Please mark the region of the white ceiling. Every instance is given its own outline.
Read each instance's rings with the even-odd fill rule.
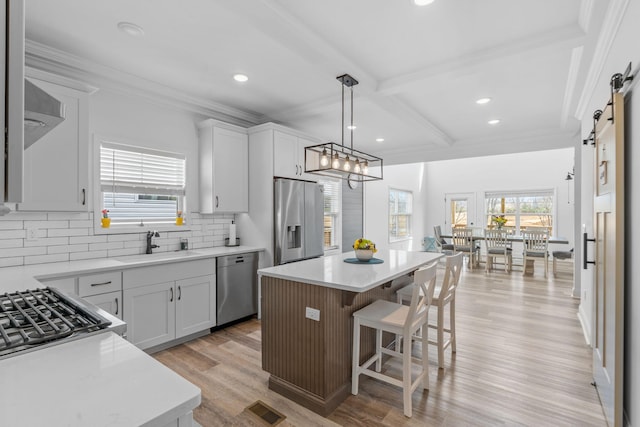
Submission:
[[[418,7],[410,0],[26,0],[27,52],[64,65],[69,72],[81,70],[146,89],[163,91],[207,110],[235,118],[246,125],[275,121],[338,143],[341,139],[340,83],[334,78],[347,72],[361,82],[355,88],[354,115],[354,148],[384,157],[386,164],[571,146],[579,137],[579,123],[573,116],[580,90],[576,76],[589,65],[588,59],[577,54],[587,37],[586,23],[599,17],[588,17],[591,0],[437,0],[429,6]],[[117,22],[130,21],[144,28],[144,37],[133,38],[117,30]],[[233,73],[246,73],[250,80],[242,85],[232,80]],[[481,97],[492,97],[492,102],[481,107],[474,102]],[[496,127],[486,124],[493,117],[502,120]],[[384,143],[374,142],[377,137],[384,137]]]

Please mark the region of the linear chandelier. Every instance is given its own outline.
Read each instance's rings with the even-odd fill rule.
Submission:
[[[382,180],[383,159],[353,148],[353,132],[354,128],[353,121],[353,87],[359,82],[347,73],[336,78],[341,82],[342,96],[342,139],[341,144],[331,142],[305,147],[305,172],[319,175],[335,177],[348,180],[352,183],[377,180]],[[350,147],[345,146],[344,141],[345,117],[345,87],[350,89]]]

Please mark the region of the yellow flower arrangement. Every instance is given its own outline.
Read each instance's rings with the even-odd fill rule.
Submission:
[[[492,215],[492,217],[491,221],[495,223],[498,228],[502,228],[507,222],[508,221],[505,217],[504,215]]]
[[[372,250],[373,254],[377,252],[376,246],[375,248],[375,243],[367,239],[361,238],[357,239],[356,239],[353,245],[353,249],[358,250]]]

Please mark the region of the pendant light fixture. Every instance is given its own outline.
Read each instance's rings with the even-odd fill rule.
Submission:
[[[305,147],[305,172],[320,175],[340,178],[347,180],[351,183],[378,180],[382,180],[383,159],[360,151],[353,148],[353,133],[355,128],[353,120],[353,87],[359,82],[347,73],[336,78],[341,83],[342,97],[342,114],[341,133],[342,137],[341,144],[330,142],[313,146]],[[348,127],[350,134],[350,146],[346,146],[344,141],[345,119],[345,87],[350,90],[350,123]]]

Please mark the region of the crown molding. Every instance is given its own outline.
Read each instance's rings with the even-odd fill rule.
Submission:
[[[31,40],[25,40],[25,61],[26,65],[35,69],[54,74],[70,79],[88,83],[101,89],[107,89],[124,94],[139,96],[158,104],[192,112],[244,127],[252,126],[269,120],[269,118],[259,114],[244,111],[209,100],[184,94],[180,91],[140,77],[105,66]]]
[[[594,0],[582,0],[581,3],[579,13],[578,22],[583,31],[587,33],[590,24],[594,6]]]
[[[570,65],[567,78],[561,111],[561,127],[565,128],[569,119],[571,102],[573,98],[579,73],[581,63],[584,50],[583,46],[572,49],[571,56]]]
[[[575,117],[582,120],[599,80],[611,48],[623,19],[626,10],[630,0],[612,0],[605,16],[595,49],[588,71],[584,86],[576,108]]]

